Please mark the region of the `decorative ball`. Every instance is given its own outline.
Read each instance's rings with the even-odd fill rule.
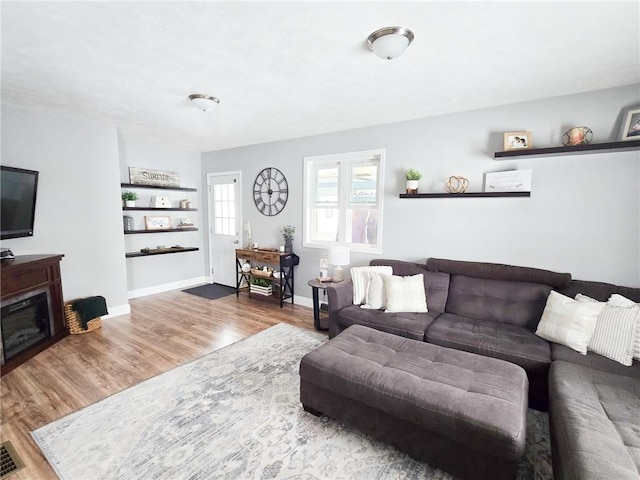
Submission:
[[[445,190],[449,193],[464,193],[469,185],[469,181],[467,178],[460,176],[451,176],[446,183]]]
[[[250,271],[251,269],[251,264],[249,262],[245,262],[242,266],[242,271],[246,273]]]
[[[592,130],[588,127],[583,126],[579,127],[575,127],[571,129],[564,133],[563,138],[563,146],[575,146],[583,144],[588,144],[591,142],[593,134]]]

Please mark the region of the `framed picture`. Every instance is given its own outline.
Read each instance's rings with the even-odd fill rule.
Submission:
[[[620,140],[624,141],[629,140],[640,140],[640,107],[635,107],[635,108],[627,110],[624,112],[622,120],[622,126],[620,136]]]
[[[531,192],[532,174],[531,168],[526,170],[515,170],[496,172],[489,172],[485,173],[485,192]]]
[[[522,132],[504,132],[504,151],[514,150],[529,149],[533,148],[532,141],[532,133],[524,131]]]
[[[148,230],[156,230],[171,229],[171,220],[169,216],[145,216],[145,228]]]

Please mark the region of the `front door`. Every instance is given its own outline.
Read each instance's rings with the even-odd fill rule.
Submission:
[[[208,194],[210,271],[212,283],[236,287],[236,272],[235,249],[240,247],[241,231],[241,172],[226,172],[207,175]]]

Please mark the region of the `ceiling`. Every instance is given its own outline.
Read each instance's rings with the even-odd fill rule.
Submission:
[[[116,127],[122,137],[201,152],[324,133],[631,84],[640,82],[640,2],[621,2],[129,2],[2,2],[2,103],[89,118]],[[365,45],[368,34],[391,24],[407,27],[415,33],[415,41],[401,57],[391,61],[378,59]],[[213,112],[198,111],[186,97],[194,92],[217,96],[222,102]]]

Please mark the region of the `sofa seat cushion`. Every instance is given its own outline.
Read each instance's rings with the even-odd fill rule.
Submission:
[[[382,331],[417,340],[424,341],[426,331],[429,326],[439,314],[437,312],[419,313],[386,313],[380,310],[363,309],[358,306],[352,305],[341,310],[338,315],[337,320],[341,331],[352,325],[362,325]]]
[[[551,361],[550,343],[523,327],[487,320],[481,320],[444,313],[433,322],[427,331],[426,340],[430,343],[475,353],[508,361],[519,365],[529,372],[546,371]]]
[[[585,356],[563,345],[552,343],[551,348],[552,361],[564,361],[580,365],[594,369],[619,375],[634,377],[640,379],[640,362],[634,361],[632,366],[626,366],[594,352],[588,352]]]
[[[610,478],[621,480],[640,479],[640,379],[629,376],[622,376],[563,361],[553,361],[549,377],[550,399],[550,426],[552,437],[554,476],[557,480],[569,479],[592,480]]]

